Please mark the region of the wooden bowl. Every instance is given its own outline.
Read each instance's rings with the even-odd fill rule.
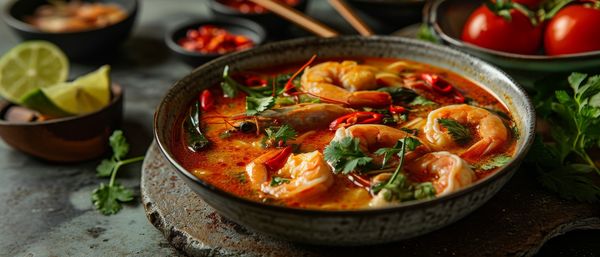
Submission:
[[[121,86],[113,84],[112,89],[112,99],[110,104],[102,109],[89,114],[78,116],[61,118],[38,122],[10,122],[0,119],[0,136],[7,144],[20,151],[45,160],[57,162],[75,162],[93,159],[103,155],[108,148],[108,139],[114,129],[120,127],[123,113],[123,90]],[[6,112],[13,104],[2,100],[0,104],[0,117],[4,117]]]

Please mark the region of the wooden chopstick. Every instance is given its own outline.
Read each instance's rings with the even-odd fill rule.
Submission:
[[[355,28],[361,35],[366,36],[370,36],[374,34],[374,33],[366,24],[346,2],[345,0],[329,0],[329,3],[337,10],[339,14]]]
[[[288,6],[272,0],[249,0],[255,3],[260,5],[278,15],[284,18],[321,37],[334,37],[339,35],[339,33],[325,25],[310,17]]]

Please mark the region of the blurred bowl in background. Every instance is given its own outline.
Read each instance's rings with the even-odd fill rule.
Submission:
[[[254,42],[254,47],[262,44],[266,38],[266,30],[259,24],[250,20],[239,18],[215,18],[217,19],[205,20],[198,20],[189,22],[175,27],[167,32],[165,38],[165,42],[168,47],[177,57],[190,66],[195,67],[220,56],[238,51],[229,52],[224,54],[218,53],[202,53],[188,50],[179,45],[178,41],[186,36],[189,29],[197,29],[201,26],[208,25],[212,25],[226,30],[230,33],[245,36]]]
[[[268,32],[274,35],[281,34],[286,28],[292,24],[288,21],[282,18],[271,12],[253,13],[252,12],[246,13],[224,3],[223,0],[209,0],[209,6],[211,10],[215,16],[220,17],[235,17],[248,19],[256,22],[263,26]],[[298,3],[293,6],[293,8],[301,12],[305,12],[306,10],[308,0],[298,0]]]
[[[6,5],[2,14],[3,19],[14,32],[24,40],[43,40],[51,42],[55,44],[61,48],[70,59],[81,60],[88,57],[92,57],[114,49],[127,39],[133,27],[138,11],[138,0],[102,0],[93,2],[112,3],[119,5],[124,10],[127,15],[124,19],[118,22],[104,27],[81,31],[69,32],[45,32],[24,21],[25,17],[32,15],[39,6],[51,3],[47,0],[29,0],[25,1],[13,0]]]

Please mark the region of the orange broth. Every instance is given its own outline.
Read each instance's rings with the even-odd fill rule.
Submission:
[[[225,191],[247,199],[292,207],[316,209],[329,209],[336,210],[365,208],[372,197],[370,192],[351,180],[348,175],[334,174],[334,184],[326,192],[307,199],[275,199],[264,193],[252,189],[245,173],[245,166],[259,156],[272,149],[265,149],[259,146],[264,133],[253,134],[235,133],[225,139],[219,135],[232,127],[224,123],[203,123],[203,132],[211,142],[210,147],[199,152],[193,152],[187,148],[181,127],[186,115],[184,112],[175,126],[173,137],[173,152],[176,158],[183,167],[190,171],[197,177]],[[467,98],[476,101],[479,106],[484,106],[508,114],[507,108],[488,92],[473,82],[449,71],[425,65],[420,64],[419,73],[434,73],[439,75],[449,82]],[[245,112],[245,94],[239,94],[234,98],[224,98],[221,89],[217,85],[210,88],[216,101],[214,109],[200,113],[202,117],[208,117],[221,115],[231,117]],[[303,133],[298,134],[300,142],[299,152],[310,152],[316,150],[322,152],[336,133],[327,129],[321,129],[307,134]],[[450,103],[443,99],[434,99],[435,95],[427,92],[415,91],[420,95],[432,100],[440,105],[432,107],[426,107],[422,106],[411,111],[406,122],[398,124],[397,128],[418,117],[425,118],[430,111]],[[273,69],[258,69],[251,71],[244,71],[266,77],[273,76],[282,73],[294,73],[301,65],[301,63]],[[393,62],[400,61],[396,59],[372,58],[351,58],[361,64],[366,64],[381,68]],[[512,156],[515,150],[515,140],[511,139],[499,153]],[[487,170],[474,169],[477,181],[493,173],[498,168]],[[425,178],[414,176],[407,174],[410,179],[417,181],[425,181],[436,179],[435,177]],[[427,141],[421,128],[416,136],[422,141]],[[487,157],[470,164],[475,167],[492,157]],[[512,121],[507,121],[507,126],[514,125]],[[446,149],[451,152],[456,149]],[[331,60],[318,60],[322,62]],[[476,128],[470,128],[473,132]]]

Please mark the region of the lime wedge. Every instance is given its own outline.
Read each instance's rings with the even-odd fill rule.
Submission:
[[[108,105],[110,101],[110,76],[109,78],[110,67],[106,65],[93,72],[85,75],[71,82],[65,82],[54,85],[50,87],[34,90],[24,96],[20,101],[24,106],[38,111],[43,114],[60,117],[70,115],[79,115],[94,112]]]
[[[38,88],[44,88],[65,81],[68,75],[69,65],[65,54],[56,46],[48,42],[42,41],[29,41],[20,44],[9,51],[0,59],[0,95],[10,101],[17,103],[26,94]]]

